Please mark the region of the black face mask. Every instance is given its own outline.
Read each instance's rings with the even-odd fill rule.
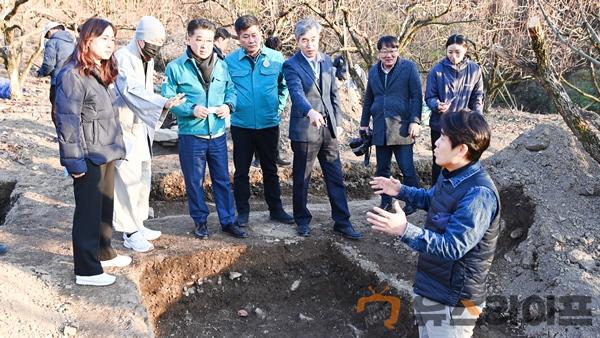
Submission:
[[[148,61],[156,56],[157,56],[160,50],[161,46],[155,45],[144,41],[144,47],[140,49],[142,54]]]

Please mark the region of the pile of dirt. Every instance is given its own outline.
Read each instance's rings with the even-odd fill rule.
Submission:
[[[526,132],[504,149],[485,162],[499,189],[507,192],[502,212],[514,222],[505,224],[505,232],[499,243],[499,253],[492,267],[492,275],[488,289],[490,295],[503,295],[488,305],[488,314],[498,317],[494,322],[506,324],[514,331],[530,336],[575,336],[588,337],[596,335],[596,329],[600,312],[600,266],[600,246],[597,233],[600,222],[600,165],[588,156],[560,119],[546,122]],[[515,239],[522,243],[515,246]]]

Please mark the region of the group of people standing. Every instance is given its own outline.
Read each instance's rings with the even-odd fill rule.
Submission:
[[[427,77],[424,101],[432,112],[430,121],[433,158],[432,171],[432,188],[426,189],[420,188],[413,161],[413,144],[420,131],[421,113],[423,99],[420,79],[415,63],[398,56],[399,41],[393,36],[384,36],[379,39],[377,46],[380,61],[370,69],[360,127],[362,133],[368,132],[372,117],[372,142],[376,148],[377,170],[371,185],[376,194],[381,195],[381,204],[366,215],[373,229],[398,238],[419,255],[413,291],[413,306],[420,337],[471,337],[477,320],[485,306],[486,283],[499,234],[500,200],[495,185],[478,160],[490,144],[491,130],[482,114],[483,84],[480,66],[465,57],[468,46],[465,36],[456,34],[449,37],[446,43],[446,57],[434,66]],[[406,215],[418,209],[427,210],[427,217],[422,228],[408,222]],[[402,183],[390,176],[391,155],[395,156],[403,177]],[[393,198],[406,202],[403,211],[397,201],[392,203]]]
[[[415,63],[399,57],[399,42],[396,36],[382,36],[377,43],[379,62],[370,69],[365,95],[360,125],[360,133],[370,131],[369,124],[372,118],[372,143],[376,149],[376,176],[390,177],[390,166],[393,154],[403,176],[403,184],[413,187],[419,187],[419,182],[413,160],[413,144],[421,129],[421,116],[423,95],[420,77]],[[463,35],[455,34],[448,38],[445,46],[447,56],[434,66],[427,77],[424,101],[432,113],[430,119],[432,153],[435,148],[435,143],[441,136],[440,120],[443,113],[465,109],[482,114],[484,90],[482,76],[479,65],[465,57],[468,49],[468,41]],[[440,173],[440,167],[436,162],[433,153],[432,170],[432,185],[436,182]],[[392,197],[382,195],[380,208],[391,210]],[[406,204],[403,211],[408,215],[417,210],[412,204]]]
[[[58,135],[61,163],[72,178],[76,203],[73,225],[73,241],[76,283],[84,285],[107,285],[116,281],[114,276],[104,273],[103,268],[129,265],[132,257],[117,254],[111,245],[112,229],[123,233],[124,247],[140,252],[153,250],[152,242],[162,234],[143,225],[148,216],[153,135],[169,111],[176,116],[179,132],[179,158],[184,177],[190,215],[195,222],[194,235],[202,240],[210,235],[207,220],[210,211],[206,205],[203,184],[208,165],[221,232],[238,238],[248,237],[243,228],[249,224],[250,204],[249,169],[255,152],[260,158],[266,200],[272,220],[287,224],[297,223],[299,236],[310,236],[311,214],[307,207],[308,186],[314,161],[318,158],[323,169],[331,204],[335,231],[352,240],[363,237],[351,224],[341,167],[338,138],[342,116],[331,59],[318,51],[321,26],[314,19],[304,19],[297,24],[295,32],[300,51],[287,62],[280,52],[264,46],[259,20],[247,14],[235,21],[235,29],[242,47],[226,56],[215,47],[216,26],[207,19],[194,19],[188,23],[185,52],[167,65],[160,95],[153,92],[154,59],[165,40],[165,29],[154,17],[143,17],[137,26],[134,38],[115,52],[116,27],[107,20],[92,17],[82,25],[71,55],[49,73],[52,77],[52,114]],[[284,210],[277,170],[281,114],[285,108],[290,91],[292,99],[290,134],[294,153],[293,216]],[[229,118],[235,169],[232,194],[229,175],[226,135]],[[64,32],[64,27],[56,27],[57,32]]]
[[[322,26],[311,17],[298,21],[293,29],[299,51],[286,60],[280,52],[265,46],[258,18],[244,14],[233,24],[241,47],[226,56],[215,49],[217,27],[207,19],[194,19],[187,24],[186,51],[167,65],[160,95],[153,92],[154,59],[165,40],[164,26],[154,17],[142,17],[131,42],[115,52],[116,27],[100,17],[89,19],[82,26],[74,50],[60,71],[53,75],[53,117],[58,135],[61,163],[72,177],[76,204],[73,223],[73,250],[77,285],[111,285],[116,277],[103,272],[105,267],[129,265],[131,257],[117,254],[111,245],[112,228],[123,233],[124,246],[142,253],[153,249],[152,242],[162,234],[143,225],[148,216],[153,134],[169,111],[175,114],[179,128],[178,149],[195,236],[203,240],[210,236],[203,184],[208,164],[221,232],[237,238],[248,237],[244,229],[250,222],[249,170],[255,152],[260,156],[265,196],[271,219],[286,224],[296,224],[298,236],[310,236],[312,216],[307,206],[311,173],[316,159],[320,163],[331,207],[334,231],[351,240],[364,236],[351,223],[339,152],[343,114],[331,57],[318,50]],[[371,183],[376,193],[382,195],[382,204],[367,215],[375,229],[400,237],[420,255],[415,293],[449,306],[457,306],[456,297],[475,295],[476,306],[481,306],[480,278],[472,279],[470,265],[483,269],[483,284],[490,260],[489,248],[494,246],[500,205],[495,188],[477,161],[489,144],[489,129],[480,112],[483,95],[480,67],[465,57],[468,42],[460,35],[452,35],[446,45],[447,56],[429,73],[424,100],[434,113],[431,119],[434,166],[433,188],[421,190],[414,167],[412,148],[419,131],[423,96],[416,63],[399,57],[397,37],[383,35],[377,43],[379,61],[369,72],[360,130],[366,132],[372,119],[378,177]],[[291,216],[283,207],[277,168],[281,115],[290,96],[291,102],[289,133],[293,155],[293,212]],[[418,208],[429,210],[425,230],[408,223],[405,214]],[[230,185],[226,133],[229,118],[234,162],[233,193]],[[390,162],[394,154],[404,176],[403,183],[390,177]],[[444,275],[458,269],[466,282],[444,280]],[[404,211],[391,202],[393,197],[407,202]],[[463,263],[449,265],[444,258]],[[458,223],[458,233],[450,229]]]

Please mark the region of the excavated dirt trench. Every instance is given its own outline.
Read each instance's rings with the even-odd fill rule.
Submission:
[[[510,186],[499,191],[502,207],[501,214],[503,222],[501,224],[501,233],[497,243],[496,258],[507,252],[515,248],[516,246],[527,238],[529,229],[534,222],[536,205],[529,197],[524,194],[522,186]]]
[[[14,191],[17,181],[0,181],[0,226],[4,224],[6,216],[12,207],[14,203],[16,198],[11,199],[12,192]]]
[[[356,307],[359,298],[382,290],[385,285],[373,273],[362,270],[356,262],[345,256],[328,239],[310,240],[290,244],[265,244],[205,249],[192,255],[171,257],[147,266],[141,288],[157,336],[272,337],[353,337],[418,336],[412,315],[412,303],[407,294],[393,289],[384,293],[401,299],[400,320],[391,331],[382,324],[392,311],[388,303],[369,304],[365,311],[359,314]],[[501,257],[527,238],[529,227],[533,224],[536,207],[520,186],[499,187],[502,206],[501,230],[492,271],[499,263]],[[187,214],[187,204],[183,195],[168,197],[170,192],[185,192],[179,185],[179,177],[160,174],[153,189],[153,205],[158,217],[176,214]],[[373,196],[368,183],[375,167],[367,168],[357,162],[348,162],[344,164],[345,181],[348,185],[349,199],[356,201],[367,200]],[[511,334],[510,322],[503,321],[508,310],[490,302],[479,321],[478,326],[485,326],[501,334]],[[264,210],[260,170],[251,173],[251,207],[253,211]],[[313,172],[310,195],[310,203],[328,203],[320,169]],[[291,169],[280,170],[283,204],[291,207],[291,200],[285,196],[291,195]],[[364,240],[359,247],[361,252],[381,252],[380,242]],[[418,173],[425,185],[430,182],[428,164],[417,164]],[[411,283],[412,269],[394,263],[394,269]],[[374,262],[389,270],[391,262],[380,253],[371,256]],[[475,337],[488,337],[491,331],[483,331],[478,327],[475,331]],[[389,256],[398,255],[397,249],[390,248]],[[247,312],[247,317],[238,315],[239,309]],[[399,177],[399,170],[394,166],[394,176]],[[213,199],[208,187],[207,200]],[[299,282],[298,288],[292,291],[292,285]],[[373,291],[366,286],[375,286]]]
[[[170,215],[187,214],[187,203],[185,193],[185,187],[182,174],[179,170],[173,170],[155,172],[152,181],[151,203],[157,217],[162,217]],[[369,183],[375,172],[375,165],[372,161],[369,167],[365,167],[361,162],[355,161],[343,162],[344,181],[346,185],[349,200],[366,200],[374,196]],[[256,211],[267,210],[263,197],[262,172],[258,169],[252,167],[249,175],[251,198],[251,210]],[[328,203],[327,193],[322,173],[318,165],[312,172],[309,194],[309,202],[314,204],[319,203]],[[285,205],[289,205],[291,210],[292,182],[292,167],[286,167],[279,170],[279,178],[281,186],[281,197]],[[430,185],[431,179],[429,164],[425,161],[417,161],[415,164],[418,175],[423,185]],[[212,193],[210,177],[207,173],[204,184],[205,198],[210,203],[214,201]],[[401,177],[401,172],[394,162],[392,168],[392,176]]]
[[[385,328],[383,322],[393,311],[388,303],[367,303],[362,313],[357,313],[356,306],[361,297],[373,295],[368,286],[377,290],[382,287],[374,274],[364,271],[327,240],[308,240],[274,245],[257,245],[227,249],[218,247],[198,253],[192,256],[170,258],[149,266],[142,275],[146,276],[141,286],[158,337],[184,337],[188,336],[217,337],[350,337],[359,335],[365,337],[416,336],[416,331],[411,320],[398,321],[392,330]],[[410,302],[407,296],[388,290],[385,295],[400,299],[399,318],[404,319],[409,318]]]

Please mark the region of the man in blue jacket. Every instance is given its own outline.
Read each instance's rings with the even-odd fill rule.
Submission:
[[[246,225],[249,220],[250,204],[249,170],[254,152],[258,152],[263,175],[264,196],[270,212],[271,219],[284,223],[290,224],[294,222],[294,218],[284,211],[280,195],[280,185],[277,169],[277,164],[280,115],[285,108],[288,92],[282,70],[284,59],[282,53],[263,46],[262,35],[258,19],[251,15],[244,15],[235,20],[235,28],[241,47],[225,58],[237,95],[236,107],[231,119],[231,132],[233,143],[233,156],[235,168],[234,181],[234,194],[240,227]]]
[[[294,33],[300,50],[284,63],[283,70],[290,94],[292,105],[290,117],[289,136],[294,155],[293,162],[293,200],[294,218],[298,227],[297,231],[300,236],[309,236],[312,216],[307,207],[308,189],[314,162],[318,158],[327,188],[334,224],[334,230],[349,239],[360,239],[363,235],[353,229],[350,218],[340,159],[338,138],[341,134],[342,111],[338,96],[338,90],[335,79],[335,69],[332,65],[331,57],[318,51],[321,26],[317,21],[307,17],[296,24]]]
[[[367,131],[371,117],[373,121],[373,129],[372,144],[375,145],[377,165],[375,176],[390,177],[392,155],[394,155],[403,176],[403,184],[414,187],[418,186],[418,179],[414,165],[413,156],[413,144],[420,130],[420,124],[422,105],[422,98],[421,83],[416,64],[409,60],[398,57],[399,42],[397,36],[382,36],[377,43],[378,54],[380,61],[371,67],[365,92],[360,127],[360,131]],[[380,208],[391,210],[392,198],[382,194]],[[410,214],[417,210],[411,205],[407,204],[404,208],[405,214]]]
[[[168,64],[165,72],[166,78],[162,85],[162,95],[168,99],[185,93],[186,102],[171,109],[177,118],[179,138],[178,142],[180,162],[184,177],[190,215],[195,223],[194,235],[201,239],[208,238],[207,218],[209,213],[204,197],[204,179],[206,166],[208,163],[217,212],[222,231],[237,238],[247,238],[246,233],[240,229],[235,219],[234,200],[231,192],[228,167],[225,120],[235,108],[236,98],[234,86],[230,78],[227,66],[213,51],[216,26],[211,21],[204,19],[194,19],[189,22],[187,28],[187,50],[179,57]]]
[[[59,72],[62,67],[73,52],[75,47],[75,39],[70,33],[66,31],[64,26],[56,22],[50,22],[46,24],[44,32],[44,38],[48,39],[45,44],[43,62],[36,75],[39,77],[51,76],[51,84],[49,96],[51,104],[51,117],[54,124],[55,121],[54,111],[55,109],[55,97],[56,79]]]
[[[391,213],[379,208],[367,213],[367,219],[374,229],[399,237],[401,241],[420,253],[414,285],[414,306],[421,337],[470,337],[485,302],[487,277],[493,258],[499,234],[500,200],[494,183],[479,162],[479,158],[489,145],[490,139],[489,127],[482,114],[463,111],[444,113],[441,117],[441,136],[435,143],[436,163],[443,168],[437,183],[429,190],[407,186],[392,178],[376,177],[370,183],[377,194],[385,194],[407,202],[428,211],[424,229],[408,222],[401,208],[395,203],[396,213]]]

